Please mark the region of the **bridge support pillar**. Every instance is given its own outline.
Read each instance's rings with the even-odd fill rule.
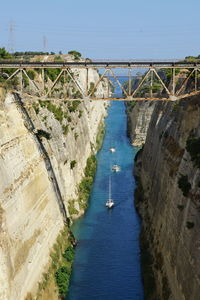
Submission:
[[[20,69],[19,79],[20,81],[20,91],[22,94],[23,90],[23,69]]]
[[[172,95],[175,95],[175,68],[173,68],[172,71]]]
[[[150,70],[150,98],[153,98],[153,74],[154,76],[153,70]]]
[[[87,66],[86,71],[86,83],[85,94],[87,98],[88,95],[88,83],[89,73],[89,69]]]
[[[43,67],[42,69],[42,93],[44,96],[45,92],[45,71]]]
[[[196,70],[195,68],[195,93],[197,90],[197,84],[198,76],[197,78],[198,72],[197,68]]]
[[[129,70],[129,83],[128,92],[128,96],[131,96],[132,86],[131,87],[132,81],[132,79],[131,76],[132,78],[131,73],[131,67]]]

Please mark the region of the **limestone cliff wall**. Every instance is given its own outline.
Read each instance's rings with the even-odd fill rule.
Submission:
[[[67,102],[60,103],[36,102],[26,107],[26,99],[20,99],[18,95],[10,94],[5,95],[1,92],[0,109],[0,267],[0,299],[5,300],[25,299],[26,295],[37,288],[37,284],[48,263],[51,249],[65,223],[69,221],[68,203],[70,199],[77,197],[77,187],[83,175],[87,159],[95,150],[96,136],[100,125],[106,114],[106,104],[102,102],[95,102],[84,101],[74,104]],[[76,208],[80,214],[82,212],[77,201]]]
[[[136,193],[136,203],[143,220],[143,225],[142,244],[148,245],[153,259],[149,264],[153,271],[156,283],[155,294],[152,287],[147,299],[198,300],[200,293],[200,214],[200,163],[199,158],[200,148],[200,97],[196,96],[172,103],[157,103],[150,122],[146,142],[143,149],[137,156],[135,170],[138,181],[138,187]]]
[[[128,134],[131,140],[131,143],[135,146],[142,146],[145,142],[149,125],[153,111],[155,106],[155,102],[149,101],[145,101],[139,102],[134,102],[127,105],[128,126]]]

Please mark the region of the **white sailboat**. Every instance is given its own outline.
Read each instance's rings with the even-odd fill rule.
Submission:
[[[113,165],[112,167],[112,171],[115,172],[120,172],[121,170],[120,166],[116,164],[117,165]]]
[[[109,195],[108,199],[106,203],[106,207],[109,209],[113,208],[114,204],[114,202],[111,197],[111,178],[109,175]]]
[[[117,151],[116,150],[115,148],[110,148],[109,151],[113,153]]]

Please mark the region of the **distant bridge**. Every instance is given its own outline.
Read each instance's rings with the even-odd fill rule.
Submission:
[[[98,61],[86,59],[85,61],[61,62],[37,62],[15,61],[0,61],[0,68],[2,73],[6,70],[10,70],[7,80],[8,82],[16,76],[20,79],[20,93],[25,92],[23,76],[27,78],[28,82],[36,92],[41,99],[56,99],[54,92],[58,83],[62,81],[62,88],[66,90],[70,80],[79,93],[77,97],[81,99],[98,100],[125,100],[130,101],[134,100],[138,101],[147,100],[163,100],[167,101],[180,99],[191,95],[200,94],[200,81],[199,83],[200,62],[191,62],[176,60],[128,60],[124,61],[110,60],[98,60]],[[59,69],[58,74],[54,81],[47,85],[45,81],[45,77],[48,69]],[[102,74],[97,79],[91,86],[89,80],[89,73],[90,69],[100,70]],[[40,70],[41,76],[42,86],[29,75],[29,70]],[[97,90],[99,83],[107,81],[107,91],[99,96]],[[117,97],[111,91],[114,83],[120,87],[123,96]],[[122,70],[126,73],[122,76],[126,77],[127,81],[125,87],[120,81],[118,72]],[[58,99],[73,100],[78,98],[68,97],[66,92]],[[79,70],[85,70],[84,75],[84,80],[80,81],[78,74]],[[140,71],[142,72],[134,84],[133,81],[137,78],[132,72]],[[183,73],[181,78],[176,75],[182,71]]]

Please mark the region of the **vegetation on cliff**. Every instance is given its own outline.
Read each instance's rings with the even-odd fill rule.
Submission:
[[[191,159],[193,162],[194,166],[198,167],[199,169],[200,167],[200,138],[190,137],[187,141],[186,150],[190,153]]]
[[[68,289],[69,285],[69,281],[71,273],[74,256],[74,239],[69,229],[66,225],[57,238],[56,242],[53,247],[51,251],[50,256],[49,266],[46,272],[43,273],[41,281],[38,284],[38,289],[36,299],[37,300],[47,299],[49,294],[52,290],[52,286],[56,287],[54,298],[65,299]],[[26,298],[27,299],[32,300],[33,298],[31,294],[29,293]],[[52,296],[53,299],[53,295]]]
[[[97,163],[95,155],[91,155],[87,160],[83,178],[80,183],[78,187],[78,199],[73,199],[69,201],[68,208],[71,218],[75,217],[79,213],[77,209],[75,207],[75,203],[77,202],[79,206],[82,210],[85,210],[87,208],[89,196],[90,194],[94,178],[96,171]]]
[[[179,187],[182,191],[184,196],[187,197],[191,188],[191,185],[188,179],[188,176],[187,175],[183,176],[185,175],[181,175],[181,176],[178,180],[178,185]]]

